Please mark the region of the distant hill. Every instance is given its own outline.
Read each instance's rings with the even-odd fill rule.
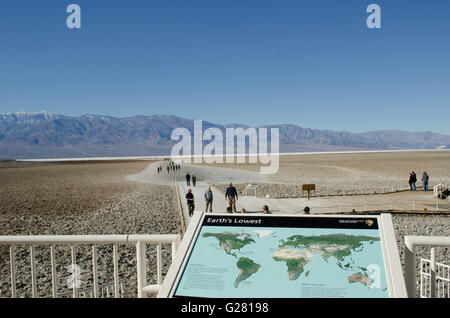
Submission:
[[[119,156],[135,156],[164,155],[169,154],[174,142],[170,140],[172,132],[175,128],[183,127],[193,131],[193,120],[169,115],[138,116],[123,118],[88,114],[78,117],[74,117],[44,112],[34,113],[19,112],[0,114],[0,158],[45,158]],[[280,134],[280,152],[299,151],[377,150],[423,149],[450,149],[450,136],[437,134],[430,132],[408,132],[395,130],[355,133],[344,131],[318,130],[286,124],[282,125],[264,126],[279,128]],[[225,126],[203,121],[203,129],[214,127],[225,131],[225,127],[249,127],[244,125],[234,124]]]

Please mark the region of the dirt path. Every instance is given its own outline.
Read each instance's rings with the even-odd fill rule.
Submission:
[[[163,184],[173,184],[174,179],[178,181],[180,195],[187,211],[185,196],[188,189],[185,179],[186,172],[197,176],[197,187],[191,185],[196,201],[196,210],[205,210],[204,192],[210,184],[219,184],[222,191],[212,188],[214,196],[213,211],[220,213],[226,212],[227,203],[224,196],[223,190],[231,181],[240,191],[237,206],[238,213],[244,207],[248,213],[262,213],[262,205],[268,205],[271,212],[275,214],[300,214],[306,206],[311,207],[311,213],[324,213],[360,211],[399,210],[425,210],[431,211],[450,209],[450,203],[446,200],[441,200],[434,198],[431,191],[426,192],[420,191],[408,191],[396,193],[378,194],[363,194],[347,195],[312,197],[310,201],[306,198],[285,198],[281,199],[272,197],[272,195],[255,197],[251,196],[245,197],[242,190],[248,182],[260,184],[260,190],[264,189],[271,193],[270,188],[274,188],[278,185],[270,183],[267,177],[255,171],[249,171],[205,165],[182,165],[180,170],[167,172],[167,162],[156,162],[151,164],[144,170],[138,174],[127,177],[129,180],[148,183]],[[298,192],[298,188],[286,184],[286,193],[293,192]],[[331,188],[336,187],[336,194],[340,188],[340,184],[331,183],[326,185]],[[163,165],[163,171],[158,174],[157,169],[159,165]],[[359,186],[355,179],[354,189],[358,189]],[[360,178],[360,174],[356,173],[356,178]],[[341,170],[349,170],[347,167]]]

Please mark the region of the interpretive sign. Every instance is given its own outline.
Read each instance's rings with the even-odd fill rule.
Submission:
[[[310,199],[310,193],[311,191],[315,191],[316,187],[315,188],[315,184],[303,184],[302,186],[302,190],[305,191],[307,191],[307,197],[309,201]]]
[[[385,225],[379,216],[346,217],[340,216],[249,216],[227,215],[203,215],[193,236],[188,250],[176,269],[170,268],[177,274],[172,273],[173,281],[166,282],[160,297],[252,297],[300,298],[309,297],[406,297],[395,237],[389,238],[389,246],[394,243],[397,259],[387,252],[386,237],[381,228]],[[394,272],[400,275],[395,289],[393,277]],[[389,214],[384,223],[391,221]],[[391,261],[396,263],[393,270]]]
[[[315,184],[303,184],[302,186],[302,190],[305,191],[311,191],[315,190]]]

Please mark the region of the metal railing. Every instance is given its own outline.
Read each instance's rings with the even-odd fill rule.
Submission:
[[[176,196],[177,205],[178,211],[180,217],[181,227],[181,235],[183,236],[186,230],[187,224],[185,223],[187,223],[185,219],[183,205],[181,198],[177,181],[174,178],[174,189]]]
[[[450,266],[442,263],[436,262],[435,252],[435,248],[432,248],[431,253],[431,259],[425,259],[421,258],[420,263],[420,298],[450,298]]]
[[[92,271],[93,282],[92,291],[92,297],[97,298],[101,296],[99,292],[98,271],[98,260],[97,249],[98,245],[112,245],[114,283],[114,297],[120,298],[119,273],[118,267],[119,263],[119,244],[136,244],[137,288],[137,293],[140,298],[147,296],[147,294],[156,294],[163,282],[162,275],[162,259],[161,252],[162,244],[170,244],[172,260],[173,262],[180,240],[180,236],[175,234],[157,235],[142,235],[135,234],[131,235],[86,235],[50,236],[0,236],[0,245],[4,245],[9,246],[9,251],[11,283],[11,295],[13,298],[17,297],[16,256],[16,246],[29,246],[31,282],[31,295],[33,298],[37,297],[36,255],[35,246],[40,245],[46,245],[50,250],[52,298],[56,298],[61,294],[58,294],[57,273],[56,267],[57,261],[55,251],[57,245],[69,245],[70,249],[72,266],[76,264],[76,248],[80,245],[91,245]],[[146,255],[147,245],[156,245],[157,284],[147,285],[147,262]],[[72,285],[72,295],[74,298],[78,296],[77,285],[74,281]],[[75,279],[75,275],[71,276]]]
[[[441,295],[445,297],[449,297],[450,280],[449,273],[450,266],[439,263],[436,262],[435,251],[435,247],[450,247],[450,237],[438,236],[405,236],[404,240],[405,244],[405,278],[408,295],[408,297],[412,298],[416,297],[416,260],[415,253],[417,248],[426,246],[431,247],[431,260],[422,260],[420,268],[420,297],[429,297],[434,298]]]
[[[98,285],[99,293],[99,298],[111,298],[115,297],[115,289],[114,282],[107,283]],[[94,286],[83,288],[76,288],[76,298],[94,298],[93,290],[94,292]],[[73,297],[73,292],[67,292],[63,293],[58,293],[56,298],[68,298]],[[119,298],[123,298],[125,295],[123,283],[121,282],[119,285]],[[46,298],[52,298],[52,296],[47,296]]]
[[[450,212],[450,204],[445,202],[424,202],[426,201],[396,202],[390,201],[379,203],[375,203],[362,201],[360,202],[348,205],[322,206],[312,206],[315,212],[328,213],[334,213],[338,212],[342,213],[351,212],[358,212],[381,211],[414,212],[419,212],[417,213],[426,212]]]

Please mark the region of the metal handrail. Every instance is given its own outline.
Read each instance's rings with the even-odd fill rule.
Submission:
[[[52,295],[54,298],[58,297],[56,275],[56,260],[55,251],[56,245],[70,245],[72,264],[75,264],[75,251],[76,245],[92,245],[93,283],[93,289],[94,297],[99,297],[98,293],[97,258],[97,244],[113,245],[114,279],[115,298],[120,297],[119,292],[118,251],[119,244],[136,244],[137,271],[138,285],[138,297],[145,297],[151,291],[156,292],[162,284],[161,244],[171,244],[172,248],[172,262],[174,259],[176,251],[180,242],[180,236],[177,234],[162,234],[152,235],[131,234],[127,235],[72,235],[62,236],[58,235],[24,236],[0,236],[0,245],[10,245],[11,294],[13,298],[17,296],[16,285],[16,262],[15,249],[16,245],[30,245],[31,280],[32,288],[32,298],[37,297],[36,269],[35,252],[35,245],[50,245],[50,253],[52,284]],[[158,285],[147,285],[146,244],[157,244],[157,275]],[[77,293],[76,284],[73,284],[73,297],[76,297]]]
[[[186,230],[186,223],[184,215],[184,210],[179,191],[178,185],[176,179],[174,179],[174,190],[176,194],[176,198],[178,210],[180,216],[181,228],[181,235],[183,236]]]
[[[416,279],[415,275],[416,263],[415,252],[416,248],[420,246],[439,247],[450,247],[450,237],[440,236],[404,236],[405,248],[405,278],[408,295],[409,298],[413,298],[416,297]],[[435,294],[435,290],[434,286],[436,274],[435,269],[435,263],[434,249],[432,249],[432,255],[431,282],[432,283],[431,292],[432,298]]]
[[[431,259],[427,259],[421,258],[420,263],[420,298],[437,297],[450,297],[450,266],[436,261],[435,252],[434,247],[431,254]],[[436,281],[437,283],[437,289],[438,293],[436,295]]]
[[[111,244],[116,243],[120,244],[135,243],[139,241],[147,243],[154,243],[169,244],[178,238],[178,234],[124,234],[122,235],[47,235],[25,236],[0,236],[0,245],[23,244]]]
[[[110,283],[99,284],[98,287],[100,291],[101,289],[101,296],[103,299],[106,292],[106,298],[111,298],[111,295],[115,294],[108,291],[110,287],[115,287],[115,283],[113,282],[108,282]],[[89,293],[92,295],[93,293],[94,286],[90,286],[92,287],[88,287],[77,289],[77,294],[84,294],[84,298],[86,298],[86,294]],[[73,292],[67,292],[63,293],[58,293],[57,296],[58,298],[67,297],[72,295],[73,297]],[[119,293],[119,297],[122,298],[124,297],[124,290],[123,283],[120,283]],[[43,297],[46,298],[52,298],[52,296],[46,296],[48,297]]]

